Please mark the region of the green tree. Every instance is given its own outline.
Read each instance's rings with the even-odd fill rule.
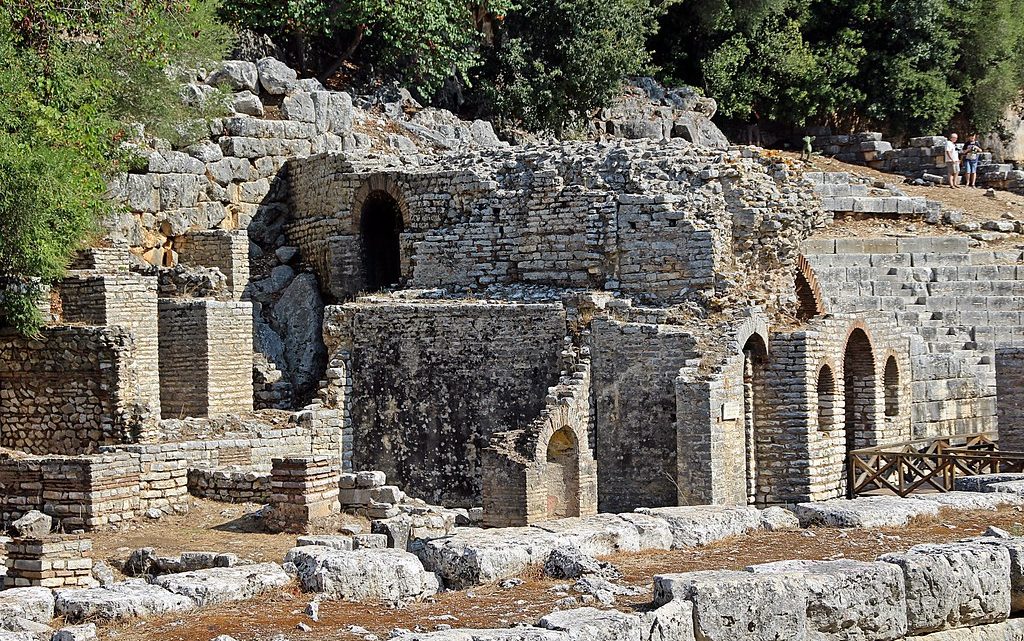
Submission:
[[[510,13],[502,24],[487,63],[481,70],[481,84],[485,98],[503,126],[521,126],[531,130],[561,133],[583,119],[588,112],[607,104],[620,88],[625,77],[640,72],[651,60],[645,43],[655,30],[658,16],[668,4],[655,0],[531,0]]]
[[[0,7],[0,127],[0,244],[0,314],[6,323],[28,334],[36,330],[41,319],[35,305],[46,284],[60,277],[73,252],[87,242],[113,204],[105,200],[106,178],[130,162],[121,145],[130,129],[140,124],[164,135],[189,114],[179,98],[180,79],[168,70],[189,68],[222,54],[229,44],[230,33],[215,20],[216,6],[207,0],[98,0],[72,4],[49,0],[20,0]]]
[[[382,77],[398,79],[425,98],[431,97],[446,79],[453,76],[465,81],[470,68],[478,63],[481,41],[480,20],[488,14],[501,13],[507,8],[506,0],[494,0],[486,5],[455,0],[254,0],[240,0],[225,4],[224,14],[235,25],[255,30],[287,43],[298,65],[306,72],[314,72],[326,79],[346,63],[367,68]]]

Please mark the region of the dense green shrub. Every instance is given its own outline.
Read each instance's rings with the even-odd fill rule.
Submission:
[[[166,135],[189,114],[179,98],[180,82],[169,69],[190,67],[224,54],[231,34],[216,19],[216,6],[207,0],[92,0],[87,3],[65,3],[54,0],[16,0],[0,7],[0,118],[0,217],[0,318],[25,333],[33,333],[41,320],[34,306],[41,288],[61,275],[72,253],[86,242],[102,216],[114,205],[105,200],[106,178],[128,162],[120,147],[128,129],[139,124]]]

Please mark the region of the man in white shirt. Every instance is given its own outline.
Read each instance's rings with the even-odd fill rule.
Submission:
[[[945,145],[945,161],[948,169],[949,183],[951,188],[958,188],[960,165],[959,153],[956,144],[958,137],[957,133],[951,133]]]

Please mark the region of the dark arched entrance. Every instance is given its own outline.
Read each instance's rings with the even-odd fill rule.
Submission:
[[[844,354],[843,369],[845,422],[844,420],[847,461],[852,450],[863,448],[875,445],[876,425],[876,367],[869,338],[863,330],[858,328],[853,331],[848,338]]]
[[[403,229],[403,221],[400,206],[394,198],[384,191],[373,191],[364,201],[360,215],[360,229],[365,291],[376,291],[398,283],[401,277],[401,262],[400,235]]]
[[[744,426],[746,491],[748,504],[753,504],[763,500],[763,496],[759,496],[758,480],[764,473],[763,466],[764,448],[759,446],[758,439],[761,435],[759,422],[762,414],[762,399],[764,391],[763,369],[767,358],[767,347],[763,339],[757,334],[752,334],[743,347],[744,364],[743,377],[743,420]]]

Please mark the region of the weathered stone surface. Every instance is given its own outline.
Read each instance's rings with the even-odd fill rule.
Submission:
[[[812,633],[816,631],[821,639],[879,641],[900,640],[907,632],[907,605],[902,573],[897,567],[886,563],[840,560],[836,561],[784,561],[753,566],[747,569],[756,574],[771,573],[785,573],[798,575],[807,587],[807,624]]]
[[[200,606],[204,606],[249,599],[274,589],[287,585],[291,579],[277,563],[260,563],[252,565],[238,566],[227,568],[212,568],[183,573],[163,575],[153,580],[155,584],[177,595],[185,596]]]
[[[121,571],[127,576],[132,577],[142,576],[151,573],[152,569],[157,561],[157,556],[155,548],[149,547],[134,549],[130,554]]]
[[[800,522],[794,513],[784,508],[777,506],[770,506],[760,511],[761,528],[769,532],[793,530],[800,529]]]
[[[616,578],[622,575],[610,562],[596,560],[591,556],[585,554],[576,547],[564,546],[555,549],[551,552],[544,564],[544,573],[552,578],[573,579],[586,575],[594,575],[606,578]]]
[[[23,587],[19,588],[12,588],[0,591],[0,623],[15,618],[22,618],[38,623],[47,624],[54,618],[54,595],[50,589],[41,587]],[[0,627],[9,627],[1,624]]]
[[[955,479],[954,484],[955,489],[959,491],[978,492],[983,492],[994,491],[987,488],[993,484],[1014,481],[1024,481],[1024,474],[1020,473],[1003,473],[999,474],[989,474],[960,477]]]
[[[644,637],[645,641],[693,641],[695,637],[694,628],[693,605],[690,601],[675,599],[642,615],[644,620],[644,628],[648,631]]]
[[[297,91],[285,97],[282,103],[282,112],[288,120],[293,120],[301,122],[313,123],[316,121],[316,117],[313,100],[309,93],[302,91]]]
[[[265,112],[264,105],[258,96],[248,91],[243,91],[232,95],[231,104],[233,110],[237,113],[258,117],[262,117]]]
[[[638,513],[654,516],[667,522],[671,530],[673,538],[672,549],[705,545],[732,536],[743,534],[761,527],[760,511],[753,507],[711,506],[691,506],[637,509]]]
[[[151,585],[140,579],[136,579],[106,587],[78,590],[63,590],[57,594],[55,605],[56,613],[72,623],[87,620],[108,621],[144,617],[170,612],[180,612],[196,607],[196,603],[191,598],[173,593],[157,585]]]
[[[566,633],[557,631],[531,627],[508,629],[454,629],[427,633],[410,632],[394,637],[395,641],[571,641],[571,637]]]
[[[295,277],[282,294],[274,308],[272,327],[282,335],[289,378],[302,395],[317,386],[326,358],[326,351],[321,334],[323,318],[323,302],[316,278],[313,274],[304,273]]]
[[[32,510],[12,523],[10,529],[11,535],[15,537],[32,538],[39,539],[49,534],[52,527],[52,517],[37,510]]]
[[[94,623],[81,624],[83,625],[70,626],[59,629],[52,637],[50,641],[90,641],[97,638],[97,629]]]
[[[763,574],[732,571],[705,571],[680,574],[655,576],[654,601],[656,605],[664,605],[673,600],[684,599],[693,603],[695,637],[704,641],[802,641],[807,638],[807,588],[800,575],[767,573]]]
[[[903,571],[906,590],[908,631],[911,635],[953,627],[997,622],[1007,618],[1010,611],[1011,590],[1009,553],[1005,548],[977,543],[955,543],[940,545],[929,544],[915,546],[905,553],[881,555],[878,560],[899,566]]]
[[[575,641],[645,641],[645,622],[641,616],[612,610],[601,610],[589,607],[554,612],[541,618],[537,625],[541,628],[565,632]]]
[[[299,582],[305,590],[324,594],[331,598],[361,601],[401,602],[433,595],[438,590],[438,582],[434,574],[424,570],[423,565],[416,556],[403,551],[391,549],[364,549],[348,551],[318,545],[293,548],[288,553],[285,560],[296,565]]]
[[[300,537],[296,540],[296,547],[315,546],[323,546],[341,550],[353,550],[353,537],[346,535],[309,535]]]
[[[256,64],[260,83],[264,90],[271,95],[283,95],[290,89],[297,79],[297,73],[286,65],[273,57],[268,57],[259,60]]]
[[[922,495],[911,495],[912,498],[939,503],[941,506],[958,510],[995,510],[1000,507],[1014,505],[1024,505],[1024,496],[996,491],[991,492],[955,491],[943,493],[934,493]]]
[[[794,511],[803,527],[820,526],[846,528],[881,527],[905,527],[913,518],[937,516],[939,511],[939,503],[920,499],[904,499],[892,497],[860,497],[853,499],[837,499],[820,502],[796,504]]]
[[[214,71],[207,77],[206,82],[211,85],[225,85],[233,91],[258,91],[259,77],[256,65],[252,62],[237,60],[223,61],[220,68]]]
[[[981,537],[968,539],[969,542],[991,545],[1005,549],[1009,555],[1010,563],[1011,607],[1011,612],[1016,612],[1024,610],[1024,537],[989,536],[987,533]]]

